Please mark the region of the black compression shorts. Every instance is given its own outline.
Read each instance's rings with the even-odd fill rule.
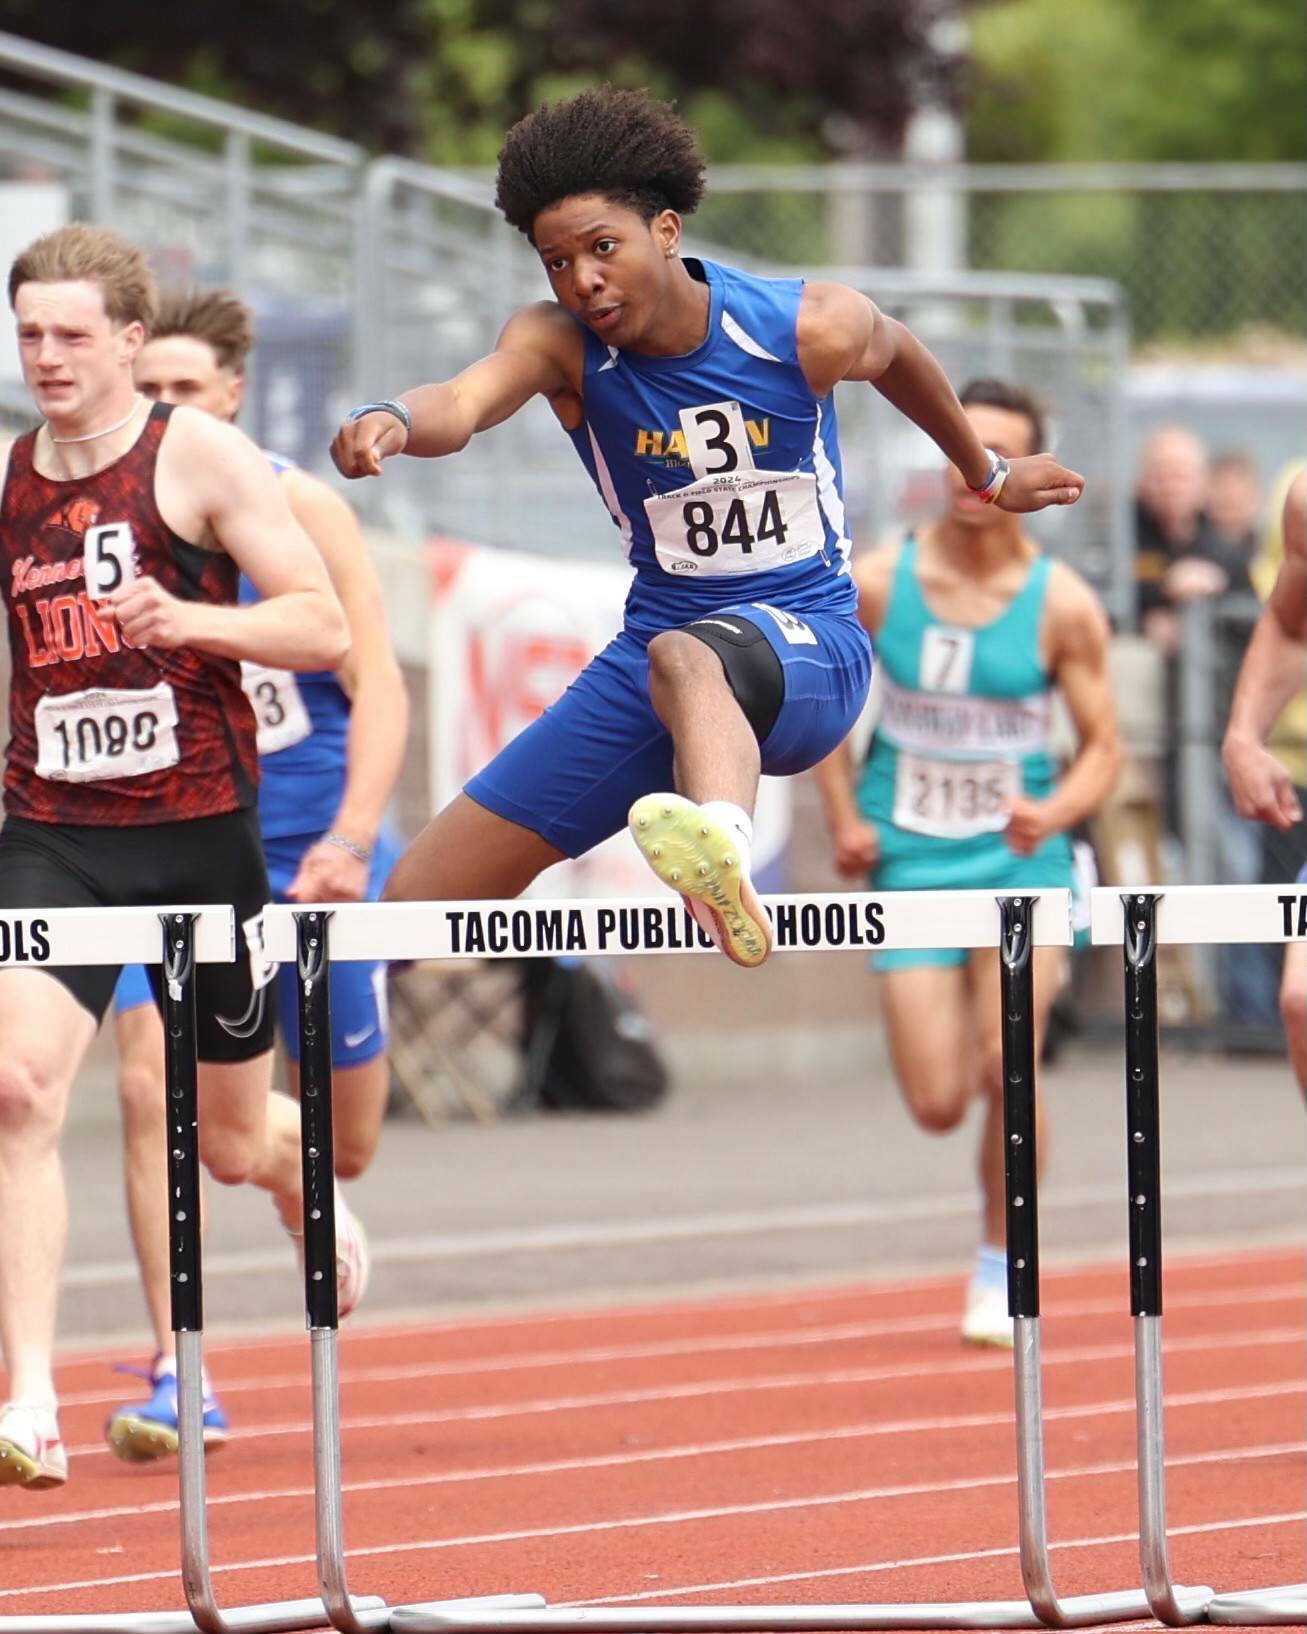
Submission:
[[[233,904],[237,923],[237,957],[233,964],[200,964],[196,976],[198,1057],[203,1061],[240,1063],[272,1048],[275,1022],[272,993],[257,937],[252,951],[246,944],[246,925],[257,920],[270,895],[255,810],[251,808],[217,816],[165,824],[118,828],[39,823],[10,815],[0,829],[0,909]],[[45,967],[98,1022],[104,1016],[120,972],[115,966]],[[150,967],[151,984],[159,1001],[159,968]]]

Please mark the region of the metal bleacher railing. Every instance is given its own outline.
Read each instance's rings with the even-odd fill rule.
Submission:
[[[64,213],[112,224],[148,248],[164,281],[231,284],[254,305],[260,334],[243,422],[257,439],[321,471],[339,413],[352,400],[449,374],[490,346],[509,311],[543,290],[538,260],[496,215],[488,181],[392,157],[373,161],[351,144],[0,32],[0,186],[6,190],[12,232],[21,232],[21,188],[62,188]],[[1128,508],[1123,483],[1121,384],[1129,335],[1124,302],[1114,282],[1017,273],[821,267],[834,242],[796,226],[758,247],[735,236],[692,246],[765,270],[789,270],[810,255],[805,273],[851,281],[917,328],[957,379],[980,372],[1013,374],[1043,390],[1056,405],[1059,440],[1093,481],[1093,502],[1045,525],[1048,548],[1074,555],[1124,622],[1130,617]],[[570,458],[545,405],[536,403],[439,470],[407,463],[353,495],[372,523],[411,541],[436,532],[562,554],[597,554],[612,543],[579,462]],[[926,441],[870,392],[841,393],[851,521],[860,538],[869,538],[933,502],[940,463]],[[27,402],[13,368],[0,372],[0,416],[22,425]],[[738,177],[714,171],[738,209],[704,219],[709,235],[739,216]]]

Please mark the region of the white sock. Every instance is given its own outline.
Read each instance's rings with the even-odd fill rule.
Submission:
[[[742,868],[745,873],[749,872],[753,828],[751,816],[740,806],[724,800],[701,802],[700,809],[726,830],[731,836],[739,851]]]

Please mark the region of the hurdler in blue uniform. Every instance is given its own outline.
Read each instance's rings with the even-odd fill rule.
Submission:
[[[554,296],[511,317],[494,352],[449,381],[355,409],[337,434],[332,454],[345,476],[377,475],[389,455],[448,456],[541,394],[572,439],[621,538],[635,573],[623,631],[548,711],[500,754],[422,833],[398,865],[386,895],[423,900],[516,895],[550,864],[581,853],[628,824],[644,856],[737,963],[757,966],[770,953],[771,926],[749,880],[750,818],[760,771],[787,775],[814,765],[842,740],[865,700],[871,647],[856,621],[833,397],[837,381],[871,381],[930,434],[978,492],[1016,510],[1075,500],[1082,480],[1044,455],[1006,465],[982,446],[937,364],[909,332],[847,286],[768,279],[680,255],[682,218],[700,202],[704,167],[692,134],[666,103],[609,86],[536,111],[509,131],[497,173],[497,204],[536,249]]]

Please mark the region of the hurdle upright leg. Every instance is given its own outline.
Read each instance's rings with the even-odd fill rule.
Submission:
[[[1147,1616],[1150,1608],[1143,1590],[1117,1591],[1059,1599],[1054,1585],[1047,1539],[1040,1334],[1033,964],[1032,899],[1002,896],[999,901],[1002,930],[1000,942],[1007,1255],[1009,1310],[1014,1322],[1014,1377],[1018,1466],[1019,1545],[1023,1581],[1033,1609],[1044,1625],[1059,1628]]]
[[[269,1603],[223,1612],[218,1605],[211,1581],[207,1529],[207,1497],[203,1427],[203,1381],[200,1195],[195,990],[194,915],[164,913],[163,1006],[168,1143],[169,1213],[172,1318],[177,1347],[179,1467],[183,1586],[194,1623],[205,1634],[266,1634],[326,1625],[323,1603],[315,1599]]]
[[[1124,933],[1128,1205],[1130,1256],[1131,1309],[1134,1322],[1138,1491],[1141,1569],[1150,1606],[1158,1619],[1175,1627],[1201,1619],[1215,1591],[1210,1588],[1177,1590],[1171,1575],[1166,1524],[1164,1421],[1161,1343],[1162,1292],[1156,942],[1156,894],[1123,895]]]
[[[392,1612],[380,1598],[354,1599],[349,1591],[345,1561],[339,1394],[334,1147],[333,1143],[329,909],[313,909],[296,913],[298,1020],[300,1047],[301,1160],[303,1186],[306,1312],[311,1351],[317,1577],[328,1620],[342,1634],[357,1634],[391,1625]],[[538,1608],[546,1604],[540,1595],[504,1595],[432,1603],[431,1609]]]
[[[1193,1622],[1202,1614],[1211,1623],[1235,1626],[1307,1623],[1307,1583],[1218,1595],[1212,1590],[1176,1590],[1172,1584],[1168,1555],[1165,1485],[1164,1404],[1161,1344],[1162,1290],[1162,1250],[1160,1204],[1160,1080],[1156,959],[1158,946],[1157,913],[1161,892],[1122,893],[1126,1023],[1126,1065],[1132,1314],[1134,1318],[1141,1562],[1151,1607],[1158,1619],[1171,1624]],[[1208,1597],[1200,1613],[1191,1606],[1187,1597],[1202,1592]]]

